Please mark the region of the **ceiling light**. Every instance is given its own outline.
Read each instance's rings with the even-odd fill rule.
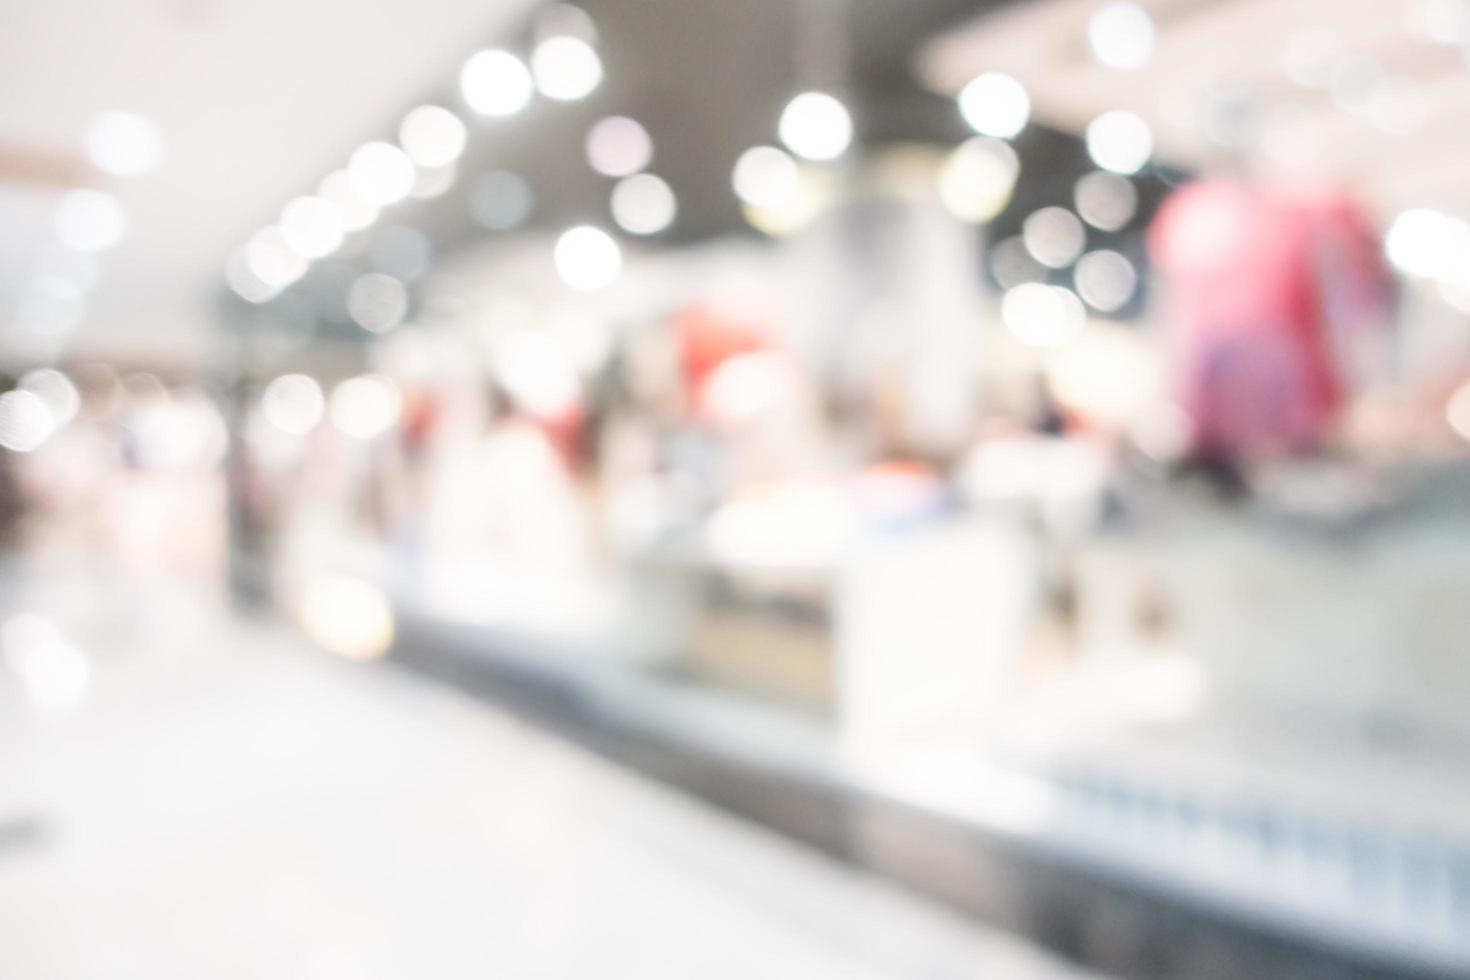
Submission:
[[[325,402],[321,388],[315,380],[303,374],[286,374],[275,379],[267,385],[262,397],[262,409],[267,422],[281,431],[293,435],[303,435],[311,431],[320,421],[323,415]]]
[[[560,101],[574,101],[585,97],[597,88],[603,77],[603,67],[597,52],[587,42],[575,37],[558,35],[546,39],[536,46],[531,58],[531,69],[537,89],[548,98]]]
[[[1026,90],[1018,80],[1005,74],[990,71],[975,78],[962,89],[958,97],[958,106],[965,121],[980,134],[1005,139],[1013,138],[1027,125],[1030,113],[1030,101]]]
[[[461,93],[467,105],[479,115],[502,117],[513,115],[522,109],[530,100],[533,90],[530,72],[521,60],[508,52],[500,50],[484,50],[471,56],[461,70],[460,81]]]
[[[281,236],[288,246],[307,259],[316,259],[329,255],[342,245],[345,230],[341,213],[333,204],[319,197],[303,196],[294,199],[283,208],[280,218]]]
[[[615,240],[603,230],[589,225],[582,225],[567,230],[559,238],[554,249],[553,258],[558,274],[567,285],[579,291],[590,292],[604,288],[617,279],[621,269],[621,250]]]
[[[677,213],[677,200],[670,186],[663,179],[647,173],[633,175],[618,182],[612,193],[611,210],[615,221],[624,230],[634,234],[649,235],[663,231],[671,225]]]
[[[1064,346],[1079,335],[1085,324],[1086,317],[1085,310],[1075,294],[1066,288],[1033,282],[1020,284],[1007,291],[1002,300],[1002,321],[1016,339],[1030,346],[1054,349]]]
[[[1094,56],[1100,64],[1113,69],[1137,69],[1147,63],[1153,51],[1155,36],[1154,23],[1149,13],[1137,4],[1130,2],[1109,2],[1093,13],[1088,22],[1088,41]]]
[[[852,117],[841,101],[828,93],[812,91],[797,95],[787,105],[780,118],[779,133],[782,142],[798,155],[814,161],[827,161],[841,156],[850,145],[853,133]]]
[[[962,220],[976,222],[988,221],[1000,213],[1010,201],[1019,173],[1019,159],[1010,145],[992,137],[975,137],[962,144],[949,156],[940,172],[939,181],[939,196],[946,209]]]
[[[154,169],[162,157],[161,143],[156,127],[146,119],[136,114],[124,112],[108,112],[99,117],[92,125],[86,141],[86,151],[90,160],[98,169],[110,174],[122,176],[138,175]]]
[[[64,244],[80,252],[97,252],[113,247],[122,239],[126,228],[126,221],[121,206],[112,195],[93,189],[77,189],[63,195],[55,219],[56,233]]]
[[[351,232],[361,230],[373,224],[380,214],[380,207],[364,196],[358,189],[350,174],[343,169],[330,174],[319,184],[318,195],[333,205],[339,212],[345,232]]]
[[[1089,124],[1086,134],[1086,147],[1093,161],[1102,169],[1125,175],[1136,173],[1149,161],[1153,151],[1153,137],[1149,126],[1139,115],[1123,110],[1115,110],[1101,114]]]
[[[369,273],[358,278],[350,286],[347,297],[347,307],[350,317],[362,328],[374,333],[385,333],[399,326],[407,314],[409,303],[409,294],[406,286],[400,279],[381,273]]]
[[[799,182],[798,166],[791,156],[778,148],[767,146],[756,146],[745,151],[738,159],[733,171],[732,182],[736,195],[744,202],[756,207],[771,208],[779,206],[796,195]]]
[[[1027,217],[1023,224],[1022,238],[1028,252],[1040,263],[1054,269],[1065,268],[1075,262],[1085,246],[1086,236],[1082,223],[1074,214],[1062,207],[1051,206],[1040,209]]]
[[[348,168],[354,187],[364,198],[377,205],[384,206],[396,203],[408,196],[414,186],[415,168],[407,154],[396,146],[382,141],[376,141],[363,145],[351,155]]]
[[[424,105],[416,108],[406,115],[399,128],[399,144],[413,162],[422,168],[437,168],[452,163],[463,153],[467,142],[467,128],[460,118],[445,108],[435,105]]]
[[[1131,262],[1120,253],[1110,250],[1097,250],[1084,255],[1077,263],[1074,278],[1078,293],[1093,308],[1105,313],[1115,312],[1123,307],[1134,297],[1138,282],[1137,271]]]
[[[597,172],[610,177],[625,177],[643,170],[651,163],[653,156],[652,140],[645,128],[635,120],[620,115],[602,119],[590,129],[586,142],[586,153],[589,164]]]

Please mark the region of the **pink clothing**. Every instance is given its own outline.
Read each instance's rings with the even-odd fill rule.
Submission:
[[[1296,189],[1258,187],[1230,179],[1205,179],[1183,187],[1164,203],[1149,233],[1150,252],[1166,286],[1166,316],[1173,335],[1172,373],[1175,395],[1194,424],[1193,449],[1204,455],[1246,457],[1312,449],[1328,433],[1353,380],[1344,369],[1346,349],[1369,323],[1376,323],[1387,295],[1387,279],[1374,233],[1354,203],[1342,194],[1309,194]]]

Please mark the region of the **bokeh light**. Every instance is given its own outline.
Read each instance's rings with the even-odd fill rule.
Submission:
[[[545,39],[536,46],[531,56],[531,70],[537,90],[548,98],[559,101],[574,101],[584,98],[597,88],[603,77],[602,63],[595,49],[584,40],[573,36],[557,35]]]
[[[626,177],[646,169],[652,161],[654,150],[652,140],[646,128],[635,120],[624,116],[613,116],[601,120],[588,131],[585,148],[589,165],[597,172],[610,177]]]
[[[1010,201],[1020,172],[1019,160],[1013,148],[1007,143],[992,137],[977,137],[964,142],[949,155],[939,174],[939,195],[946,209],[960,219],[975,222],[988,221],[1000,213]]]
[[[399,145],[414,163],[421,167],[436,168],[451,164],[461,156],[466,146],[468,133],[464,122],[452,112],[438,105],[422,105],[409,112],[401,123],[399,131]]]
[[[666,230],[673,222],[677,213],[677,198],[667,182],[655,175],[644,173],[624,178],[615,186],[611,199],[611,212],[616,223],[627,232],[640,235],[652,235]]]
[[[1138,286],[1138,274],[1133,264],[1124,255],[1112,250],[1096,250],[1085,255],[1077,262],[1074,277],[1077,292],[1088,305],[1104,313],[1116,312],[1132,300]]]
[[[8,669],[20,682],[27,696],[36,706],[45,710],[60,711],[74,708],[82,702],[90,685],[91,668],[88,660],[51,621],[33,613],[17,613],[0,626],[0,653]]]
[[[1026,126],[1030,116],[1030,98],[1023,85],[1016,79],[1003,73],[989,72],[976,77],[963,88],[958,97],[958,105],[963,118],[974,130],[983,135],[1005,139],[1013,138]]]
[[[362,194],[347,171],[339,169],[323,179],[318,189],[318,196],[332,204],[338,210],[345,232],[358,231],[370,226],[376,221],[380,213],[380,207]]]
[[[154,170],[162,159],[162,144],[156,126],[144,117],[128,112],[106,112],[93,123],[86,140],[86,152],[93,165],[103,172],[120,176],[135,176]]]
[[[1151,128],[1139,115],[1123,110],[1113,110],[1100,115],[1089,124],[1086,133],[1086,146],[1091,159],[1102,169],[1124,175],[1136,173],[1148,163],[1153,151],[1153,140]]]
[[[365,199],[381,207],[396,203],[407,197],[414,187],[415,169],[407,154],[396,146],[382,141],[375,141],[364,145],[352,154],[348,168],[354,187]]]
[[[734,165],[732,184],[737,197],[749,205],[762,208],[773,208],[782,206],[797,194],[799,183],[799,169],[795,160],[788,154],[776,147],[761,145],[745,150]]]
[[[305,258],[314,259],[329,255],[341,246],[345,232],[341,211],[330,202],[315,196],[302,196],[292,200],[282,210],[279,227],[281,236],[286,245]]]
[[[534,92],[531,74],[524,63],[514,55],[502,50],[483,50],[472,55],[465,63],[460,74],[460,86],[462,97],[471,110],[483,116],[503,117],[513,115],[525,107]]]
[[[318,425],[324,415],[325,401],[320,385],[308,375],[288,374],[276,378],[269,383],[262,395],[261,406],[266,421],[275,428],[290,435],[306,435]]]
[[[1088,21],[1088,42],[1094,56],[1100,64],[1113,69],[1136,69],[1146,64],[1152,53],[1155,40],[1155,30],[1152,16],[1135,2],[1109,2],[1093,13]]]
[[[1032,257],[1020,236],[1012,236],[998,242],[990,249],[989,262],[992,275],[1003,290],[1025,283],[1041,281],[1047,276],[1047,269]]]
[[[1391,224],[1385,238],[1385,254],[1389,261],[1401,271],[1409,275],[1424,278],[1454,280],[1470,263],[1470,223],[1432,209],[1414,208],[1400,213]]]
[[[1023,224],[1022,238],[1028,252],[1040,263],[1051,268],[1060,269],[1071,265],[1083,251],[1086,243],[1086,235],[1082,222],[1073,214],[1063,207],[1051,206],[1037,210],[1027,217]]]
[[[385,333],[397,327],[403,322],[409,308],[409,294],[405,283],[394,276],[375,272],[361,276],[352,283],[347,293],[347,309],[352,320],[364,329],[374,333]]]
[[[1074,203],[1078,214],[1087,224],[1104,231],[1119,231],[1134,219],[1138,205],[1138,192],[1131,180],[1124,176],[1106,171],[1095,171],[1080,177],[1074,188]]]
[[[279,290],[299,280],[307,272],[308,262],[304,257],[289,246],[280,228],[271,226],[256,233],[244,248],[244,260],[249,271],[258,281],[275,290]]]
[[[354,439],[369,440],[388,432],[398,421],[402,408],[402,396],[397,386],[391,379],[381,375],[370,374],[346,379],[335,386],[330,397],[329,412],[332,425],[344,435]]]
[[[81,252],[97,252],[111,248],[120,242],[126,232],[126,220],[121,206],[111,194],[93,189],[84,188],[67,192],[62,198],[55,217],[55,230],[61,241],[69,247]]]
[[[1011,334],[1018,340],[1030,346],[1049,349],[1061,348],[1076,338],[1085,326],[1086,314],[1081,302],[1070,289],[1039,283],[1024,283],[1007,290],[1002,301],[1002,321]]]
[[[40,447],[54,431],[55,423],[45,401],[35,392],[17,389],[0,394],[0,447],[15,452],[30,452]]]
[[[586,292],[596,291],[612,284],[621,272],[622,259],[621,250],[615,240],[603,230],[589,225],[582,225],[566,230],[557,240],[553,254],[555,268],[563,281],[573,289]]]
[[[69,423],[79,412],[81,401],[80,394],[71,379],[63,372],[54,368],[39,368],[26,373],[20,380],[16,390],[31,392],[41,399],[47,409],[52,430],[57,430]]]
[[[382,590],[365,581],[341,575],[326,575],[307,582],[301,591],[296,611],[298,622],[308,637],[323,649],[349,659],[363,661],[376,659],[386,654],[391,647],[395,632],[392,605]]]
[[[795,96],[787,105],[781,114],[778,131],[782,142],[797,155],[813,161],[826,161],[836,159],[848,149],[853,137],[852,119],[845,105],[835,97],[825,92],[809,91]]]

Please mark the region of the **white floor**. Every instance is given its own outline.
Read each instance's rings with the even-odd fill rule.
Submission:
[[[1078,975],[1033,950],[593,757],[482,705],[381,666],[340,662],[308,649],[282,627],[232,621],[209,591],[70,567],[0,573],[0,617],[30,612],[55,625],[85,660],[87,684],[63,668],[49,700],[80,703],[44,710],[16,672],[0,666],[0,829],[33,818],[45,832],[32,842],[0,832],[0,978],[7,980],[122,980],[563,978],[876,980],[1029,979]]]

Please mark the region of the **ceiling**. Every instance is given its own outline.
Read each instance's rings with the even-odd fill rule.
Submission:
[[[138,112],[157,124],[165,148],[162,164],[147,175],[109,180],[127,214],[128,232],[121,245],[101,256],[99,281],[75,341],[82,350],[140,358],[197,359],[208,347],[222,265],[228,250],[339,161],[367,135],[385,129],[413,93],[435,88],[466,53],[523,17],[533,0],[193,0],[46,0],[0,4],[0,148],[76,159],[90,124],[103,111]],[[61,191],[42,182],[0,182],[0,336],[14,341],[15,319],[43,250],[53,240],[52,217]]]
[[[1102,0],[1037,0],[998,8],[937,39],[920,55],[920,74],[935,91],[953,93],[982,71],[1003,71],[1021,79],[1031,95],[1034,119],[1079,135],[1103,111],[1126,108],[1144,117],[1153,128],[1158,158],[1187,169],[1222,163],[1269,175],[1338,178],[1360,187],[1367,200],[1386,215],[1407,207],[1429,205],[1460,211],[1470,206],[1470,189],[1463,180],[1470,153],[1460,136],[1470,128],[1470,81],[1462,46],[1470,37],[1470,6],[1458,0],[1413,0],[1405,4],[1330,0],[1141,0],[1157,27],[1154,54],[1141,69],[1118,70],[1101,67],[1088,48],[1088,21]],[[1455,38],[1434,41],[1434,30]]]
[[[308,191],[365,139],[390,138],[404,111],[425,100],[461,108],[453,82],[466,55],[490,43],[525,50],[536,0],[147,0],[49,0],[0,6],[0,163],[8,150],[76,157],[90,122],[107,109],[134,111],[157,122],[165,143],[164,164],[144,177],[111,180],[131,224],[125,242],[102,257],[102,276],[72,351],[196,360],[210,349],[211,326],[217,324],[224,258],[293,196]],[[439,200],[407,202],[384,221],[426,230],[442,255],[485,238],[467,217],[466,189],[476,171],[507,166],[533,178],[542,228],[577,220],[607,222],[608,182],[591,173],[582,157],[582,139],[592,121],[615,112],[635,115],[653,132],[658,152],[654,167],[680,194],[680,221],[664,242],[676,245],[744,227],[728,183],[731,164],[744,148],[774,139],[778,111],[794,91],[815,86],[841,89],[854,109],[860,135],[872,141],[963,135],[951,101],[922,89],[912,77],[912,54],[924,41],[987,5],[973,0],[745,0],[586,0],[597,27],[607,82],[582,104],[537,103],[513,119],[476,121],[457,187]],[[13,181],[0,184],[0,335],[10,331],[51,231],[58,189]]]

